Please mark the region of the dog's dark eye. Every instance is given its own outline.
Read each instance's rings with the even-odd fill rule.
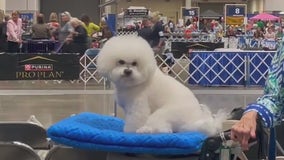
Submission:
[[[120,60],[119,59],[118,64],[123,65],[125,64],[125,61],[124,60]]]
[[[137,66],[137,62],[133,62],[132,65],[133,66]]]

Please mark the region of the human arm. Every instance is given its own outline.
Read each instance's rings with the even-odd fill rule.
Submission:
[[[75,43],[86,43],[87,41],[87,37],[88,37],[86,29],[82,26],[79,26],[75,28],[75,33],[74,31],[72,41]]]
[[[10,20],[9,22],[8,20],[7,26],[7,30],[8,40],[12,41],[19,42],[20,40],[17,35],[15,31],[14,26],[12,20]]]
[[[241,147],[245,150],[248,150],[249,148],[248,142],[250,138],[255,138],[256,136],[255,131],[256,133],[256,128],[257,114],[259,114],[255,111],[249,111],[251,112],[246,112],[239,121],[235,124],[233,126],[231,129],[231,139],[240,143]]]
[[[82,26],[77,27],[74,31],[73,33],[72,31],[73,35],[73,36],[78,37],[86,37],[87,33],[86,29]]]
[[[24,32],[23,28],[22,27],[22,19],[20,18],[19,17],[18,22],[17,24],[19,29],[18,38],[19,38],[21,43],[22,43],[22,35]]]
[[[237,141],[241,144],[242,148],[246,150],[248,149],[248,139],[256,137],[255,136],[256,120],[258,116],[262,121],[262,123],[265,127],[270,128],[278,125],[282,118],[284,102],[283,74],[284,70],[283,71],[284,59],[284,49],[282,44],[278,50],[272,61],[269,71],[264,91],[264,95],[262,97],[258,98],[256,102],[248,105],[245,110],[244,114],[239,122],[234,125],[231,130],[231,136],[232,140]]]
[[[89,24],[93,26],[92,27],[95,32],[99,32],[101,30],[100,26],[97,25],[93,23],[91,23]]]
[[[70,22],[67,22],[61,29],[61,31],[69,33],[68,34],[68,35],[65,40],[65,41],[69,41],[72,40],[75,30],[73,26],[72,26]]]

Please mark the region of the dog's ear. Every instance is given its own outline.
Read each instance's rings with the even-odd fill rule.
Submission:
[[[112,48],[115,48],[118,41],[119,41],[119,37],[112,37],[105,43],[103,47],[100,51],[97,57],[96,61],[97,69],[98,73],[104,77],[108,78],[111,71],[115,66],[115,57],[114,55],[115,49]]]

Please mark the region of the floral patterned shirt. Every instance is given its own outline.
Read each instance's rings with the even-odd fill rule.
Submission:
[[[265,86],[264,91],[264,95],[258,98],[256,102],[248,105],[246,108],[245,112],[252,111],[252,110],[258,112],[263,121],[264,126],[270,128],[280,124],[281,121],[283,117],[284,107],[284,78],[283,80],[284,72],[284,44],[283,39],[273,59],[272,60],[271,65],[269,68],[268,75]]]

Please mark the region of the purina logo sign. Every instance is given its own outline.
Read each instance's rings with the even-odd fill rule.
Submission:
[[[80,57],[79,54],[44,54],[38,53],[40,54],[0,54],[0,80],[60,80],[58,79],[71,80],[78,79],[80,74],[80,66],[79,62]]]
[[[27,64],[24,66],[24,70],[27,71],[53,71],[53,65],[51,64]]]

